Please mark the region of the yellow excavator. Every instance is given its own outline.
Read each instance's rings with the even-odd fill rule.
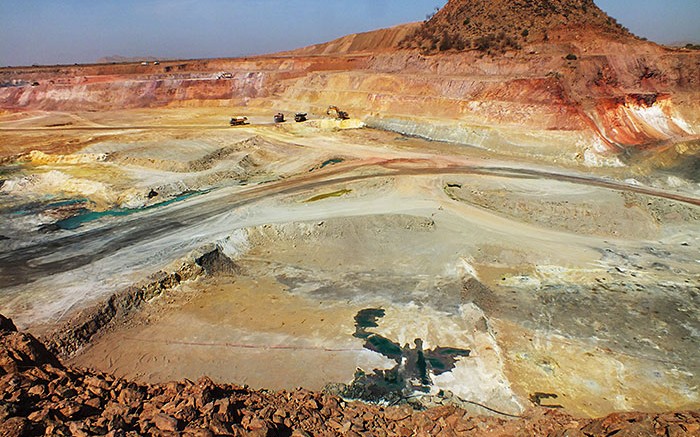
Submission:
[[[334,105],[328,107],[327,111],[327,115],[328,115],[335,118],[339,120],[346,120],[350,118],[348,113],[344,111],[342,111],[336,106],[332,106]]]

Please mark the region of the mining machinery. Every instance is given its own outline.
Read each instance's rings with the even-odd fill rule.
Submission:
[[[327,115],[328,115],[335,118],[339,120],[346,120],[350,118],[347,112],[343,111],[342,111],[336,106],[332,106],[334,105],[328,107],[327,111]]]

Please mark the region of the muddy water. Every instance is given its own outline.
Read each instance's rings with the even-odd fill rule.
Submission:
[[[118,217],[125,216],[149,210],[153,208],[163,207],[186,199],[202,193],[192,192],[188,192],[168,200],[141,208],[130,208],[112,209],[104,211],[92,211],[86,210],[67,218],[57,221],[56,225],[59,229],[70,230],[76,229],[86,223],[106,217]]]

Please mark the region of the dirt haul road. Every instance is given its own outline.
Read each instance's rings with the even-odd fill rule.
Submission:
[[[124,248],[160,238],[187,227],[195,227],[203,221],[215,219],[222,214],[233,212],[238,208],[276,196],[292,195],[339,184],[349,184],[367,179],[414,176],[465,175],[488,175],[509,178],[533,178],[574,183],[674,200],[692,205],[700,206],[700,199],[654,189],[615,182],[578,174],[557,173],[542,169],[507,167],[502,162],[493,166],[452,166],[444,168],[435,168],[443,163],[395,159],[395,160],[338,165],[332,170],[320,170],[316,173],[258,187],[236,190],[232,193],[217,193],[203,194],[199,199],[182,202],[178,207],[164,208],[151,214],[143,213],[120,223],[108,223],[90,230],[59,238],[48,243],[19,248],[0,257],[0,281],[9,286],[30,283],[42,277],[72,270],[113,254]],[[372,212],[364,209],[366,205],[361,204],[344,212],[350,215]],[[90,241],[99,242],[99,248],[91,247]],[[398,213],[399,211],[381,210],[382,213]],[[46,252],[51,252],[53,256],[46,258]],[[362,173],[348,176],[342,176],[348,173]]]

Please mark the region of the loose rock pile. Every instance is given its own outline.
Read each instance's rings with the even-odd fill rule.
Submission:
[[[385,407],[355,402],[346,402],[336,396],[304,390],[274,392],[224,384],[216,384],[206,377],[194,382],[188,380],[155,385],[136,384],[107,374],[65,367],[42,344],[29,334],[17,332],[12,321],[0,315],[0,437],[45,435],[58,436],[84,436],[97,435],[120,436],[235,436],[244,435],[259,436],[356,435],[381,436],[441,435],[446,436],[609,436],[677,436],[700,435],[700,412],[671,413],[659,415],[638,413],[622,413],[595,420],[578,420],[560,411],[534,407],[520,419],[474,417],[452,405],[416,412],[408,406]]]

